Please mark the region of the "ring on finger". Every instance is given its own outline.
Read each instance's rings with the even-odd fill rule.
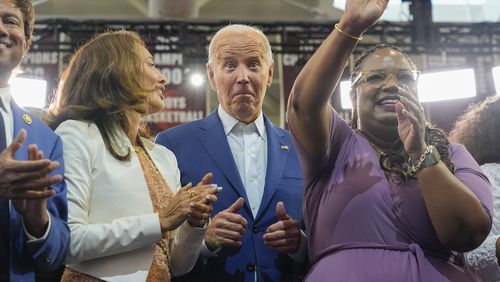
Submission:
[[[191,198],[195,197],[196,195],[196,191],[195,190],[191,188],[191,189],[188,190],[189,196]]]

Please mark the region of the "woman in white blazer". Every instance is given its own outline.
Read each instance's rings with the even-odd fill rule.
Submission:
[[[100,281],[170,281],[170,275],[181,275],[186,273],[194,266],[206,229],[202,228],[208,219],[219,188],[210,184],[212,175],[208,173],[195,189],[190,185],[180,188],[180,177],[175,156],[171,151],[148,140],[141,117],[163,109],[163,92],[166,79],[155,66],[152,57],[137,34],[126,31],[102,33],[80,48],[73,56],[61,79],[55,102],[50,109],[52,126],[63,140],[65,165],[65,175],[68,186],[68,221],[71,232],[70,251],[67,258],[67,267],[63,275],[62,281]]]

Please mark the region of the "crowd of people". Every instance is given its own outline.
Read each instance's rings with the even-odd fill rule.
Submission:
[[[417,95],[419,72],[411,58],[396,46],[380,44],[367,49],[352,63],[350,96],[353,106],[351,123],[344,121],[329,103],[354,49],[365,33],[382,15],[389,0],[348,0],[342,17],[302,69],[295,81],[288,104],[289,132],[273,124],[262,110],[264,99],[273,80],[274,64],[270,43],[263,32],[249,25],[232,24],[222,28],[211,38],[206,67],[209,86],[217,93],[219,106],[205,118],[161,132],[151,137],[142,118],[162,110],[166,78],[155,66],[154,58],[138,34],[130,31],[109,31],[95,36],[74,53],[61,76],[54,97],[42,121],[14,103],[8,83],[31,44],[35,14],[30,0],[0,0],[0,207],[0,281],[230,281],[255,282],[276,281],[500,281],[500,213],[493,212],[500,202],[500,145],[497,141],[500,98],[489,98],[472,107],[458,120],[449,135],[428,123]]]

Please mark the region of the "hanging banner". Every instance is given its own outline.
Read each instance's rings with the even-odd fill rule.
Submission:
[[[58,44],[57,32],[47,31],[49,32],[37,32],[33,37],[33,42],[30,49],[23,59],[21,66],[21,72],[18,77],[37,79],[45,80],[47,82],[46,97],[47,102],[50,101],[50,97],[57,85],[57,81],[59,73],[59,51],[57,50]],[[48,48],[41,48],[45,46],[51,46],[55,51],[47,51]]]
[[[288,104],[289,96],[291,91],[295,80],[297,76],[300,71],[300,67],[298,63],[299,59],[299,54],[294,54],[284,53],[282,60],[283,64],[282,69],[282,82],[284,94],[285,108]]]
[[[175,50],[165,50],[165,41],[169,42],[179,40],[175,37],[166,38],[163,36],[156,36],[157,45],[150,48],[152,54],[157,67],[166,76],[167,80],[166,90],[164,93],[164,109],[157,113],[145,117],[153,134],[180,124],[200,119],[206,117],[206,81],[205,66],[198,56],[197,57],[187,56],[182,53]],[[193,75],[198,76],[198,79],[203,78],[196,83],[191,80]]]

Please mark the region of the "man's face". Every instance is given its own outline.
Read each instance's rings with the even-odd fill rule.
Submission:
[[[257,118],[261,111],[266,89],[272,83],[273,65],[267,58],[267,50],[265,40],[262,35],[254,31],[240,32],[229,31],[222,34],[215,39],[213,61],[207,65],[207,70],[210,84],[213,90],[217,92],[219,102],[226,112],[243,123],[251,123]]]
[[[24,31],[24,27],[23,16],[21,12],[14,4],[11,0],[0,0],[0,20],[1,18],[0,27],[0,78],[4,79],[8,79],[12,71],[21,61],[27,50],[27,43]],[[5,81],[0,81],[1,85],[7,82]]]

